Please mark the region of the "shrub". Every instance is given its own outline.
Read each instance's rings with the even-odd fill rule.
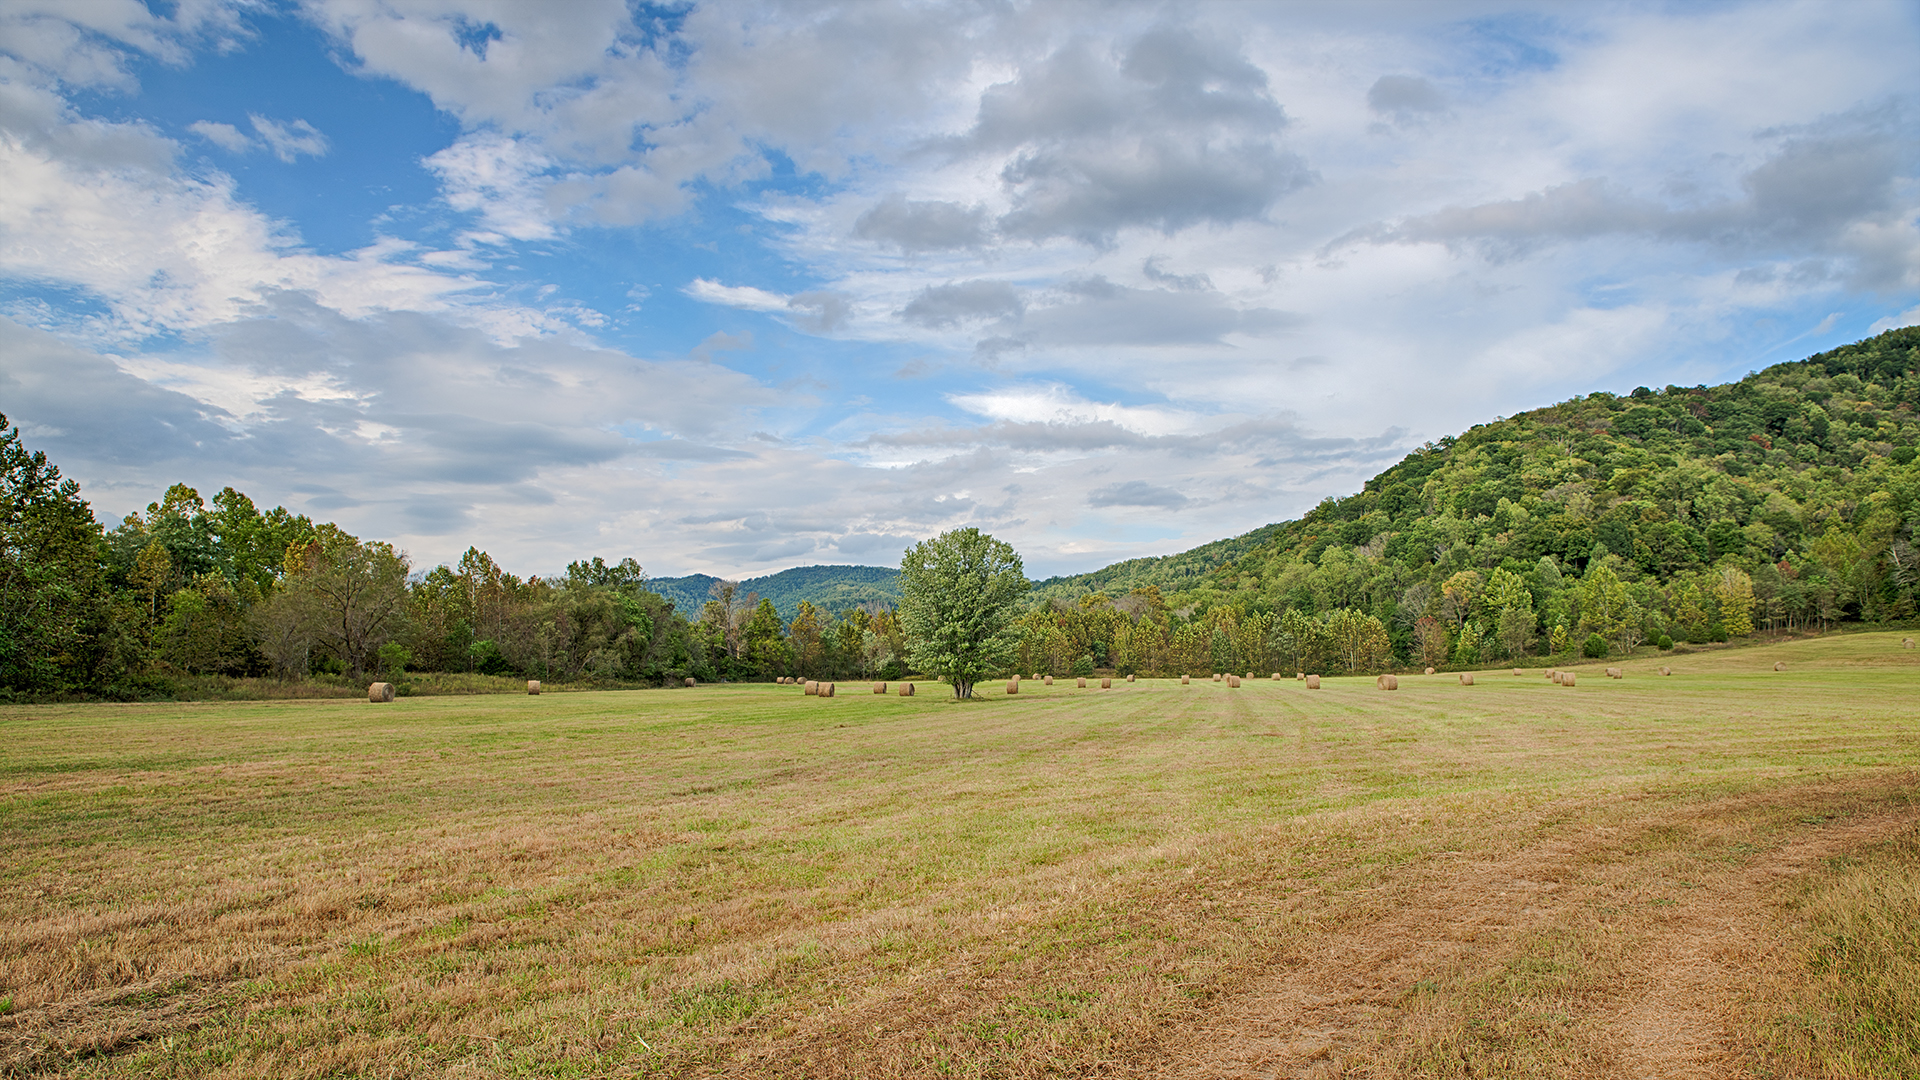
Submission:
[[[1583,645],[1583,654],[1590,658],[1601,658],[1606,656],[1609,650],[1607,640],[1598,633],[1591,633]]]
[[[1073,664],[1072,674],[1077,677],[1090,677],[1094,672],[1095,668],[1094,661],[1091,655],[1084,655]]]
[[[1674,641],[1670,636],[1663,634],[1654,642],[1658,648],[1664,651],[1670,651],[1674,646]]]

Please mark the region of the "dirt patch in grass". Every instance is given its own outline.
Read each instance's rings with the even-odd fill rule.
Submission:
[[[1913,775],[1785,788],[1714,802],[1647,800],[1550,808],[1522,824],[1532,838],[1493,858],[1445,855],[1387,888],[1392,895],[1358,905],[1322,933],[1272,958],[1272,971],[1210,1010],[1143,1075],[1174,1077],[1616,1077],[1649,1080],[1789,1075],[1756,1069],[1756,1047],[1747,1021],[1755,978],[1779,963],[1779,920],[1799,877],[1844,854],[1912,834],[1919,821]]]

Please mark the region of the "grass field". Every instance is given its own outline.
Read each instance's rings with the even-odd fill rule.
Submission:
[[[1858,634],[1675,658],[1670,679],[1638,661],[1616,682],[1589,664],[1573,689],[1497,670],[1465,688],[1452,676],[1404,676],[1393,694],[1364,679],[1223,684],[1144,681],[1104,691],[1035,686],[957,704],[932,685],[910,700],[844,683],[833,700],[767,685],[561,695],[12,708],[0,711],[0,1072],[84,1076],[1419,1076],[1913,1076],[1914,920],[1886,916],[1920,895],[1920,655],[1887,634]]]

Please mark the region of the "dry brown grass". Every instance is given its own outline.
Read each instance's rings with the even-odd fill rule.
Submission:
[[[1600,681],[1573,694],[1524,680],[1471,692],[1428,680],[1382,696],[1357,679],[1185,689],[1150,679],[1092,696],[1060,688],[966,702],[864,695],[801,704],[769,687],[366,702],[62,707],[0,710],[0,997],[0,1069],[72,1076],[635,1075],[871,1076],[1230,1075],[1238,1068],[1358,1076],[1661,1076],[1694,1034],[1634,1041],[1676,1015],[1708,1019],[1707,1063],[1749,1062],[1795,1076],[1783,1021],[1800,991],[1868,984],[1807,969],[1768,923],[1798,891],[1775,870],[1874,848],[1914,821],[1916,653],[1891,646],[1901,665],[1796,651],[1793,682],[1770,678],[1770,657],[1723,655],[1662,680]],[[1712,998],[1719,955],[1765,959],[1782,996]],[[1707,932],[1730,935],[1677,976],[1671,964]],[[1255,1020],[1300,1017],[1277,1043]]]

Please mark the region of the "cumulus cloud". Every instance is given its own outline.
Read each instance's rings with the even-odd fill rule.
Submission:
[[[1333,250],[1357,242],[1470,244],[1494,258],[1513,258],[1553,243],[1635,233],[1664,241],[1705,244],[1732,257],[1826,254],[1850,258],[1858,284],[1883,290],[1920,283],[1920,230],[1914,229],[1910,207],[1898,206],[1895,193],[1901,182],[1901,137],[1876,125],[1863,130],[1845,123],[1852,128],[1771,140],[1776,146],[1764,160],[1737,177],[1738,196],[1674,204],[1599,177],[1555,185],[1509,199],[1452,207],[1352,232],[1333,245]]]
[[[1449,100],[1433,83],[1421,76],[1387,75],[1379,77],[1368,91],[1367,102],[1369,110],[1379,115],[1385,116],[1404,126],[1447,111],[1449,107]]]
[[[985,320],[1017,318],[1024,310],[1025,302],[1019,289],[1007,282],[986,279],[926,287],[898,313],[907,321],[932,329],[947,329],[969,323]]]
[[[1085,42],[1075,41],[1023,69],[1018,78],[985,91],[973,129],[947,145],[954,154],[1010,154],[999,173],[1011,206],[995,225],[1005,236],[1035,240],[1068,236],[1097,245],[1109,243],[1119,229],[1138,225],[1170,233],[1203,223],[1225,225],[1260,217],[1278,198],[1315,180],[1302,157],[1277,145],[1289,118],[1271,95],[1266,74],[1223,38],[1176,26],[1162,26],[1140,36],[1120,55],[1101,55]]]
[[[896,193],[885,198],[863,214],[855,223],[854,234],[860,238],[893,244],[908,252],[931,251],[978,247],[990,238],[987,210],[981,206],[966,206],[950,201],[914,201]]]

